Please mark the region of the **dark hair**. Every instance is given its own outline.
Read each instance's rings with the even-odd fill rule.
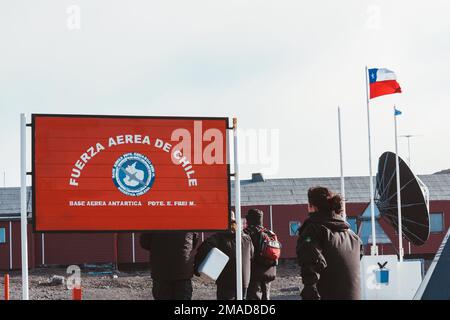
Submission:
[[[308,191],[308,201],[310,205],[317,207],[319,211],[336,212],[334,213],[339,214],[343,211],[342,204],[342,197],[338,194],[334,194],[329,190],[326,187],[311,187]]]

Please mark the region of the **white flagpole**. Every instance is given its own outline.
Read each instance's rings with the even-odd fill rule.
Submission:
[[[402,223],[401,204],[401,200],[400,177],[399,164],[398,147],[398,143],[397,124],[397,120],[396,109],[394,105],[394,118],[395,138],[395,142],[396,164],[396,173],[397,195],[397,199],[398,221],[398,230],[399,252],[399,259],[401,263],[403,261],[404,251],[403,247],[402,228]]]
[[[240,190],[239,168],[238,157],[238,145],[237,122],[237,118],[233,118],[233,124],[234,146],[234,164],[235,198],[235,217],[237,225],[236,236],[236,296],[237,300],[243,300],[242,279],[242,246],[241,242],[242,232],[241,207]]]
[[[22,300],[29,300],[28,272],[28,258],[27,235],[27,192],[26,179],[27,175],[26,168],[26,119],[25,114],[22,113],[20,116],[20,127],[21,149],[21,189],[20,193],[21,213],[21,243],[22,277]]]
[[[339,141],[340,161],[340,165],[341,185],[341,192],[343,207],[343,215],[346,220],[346,210],[345,189],[345,184],[343,168],[343,151],[342,142],[341,121],[341,115],[340,108],[338,105],[338,121]]]
[[[368,122],[368,133],[369,155],[369,186],[370,198],[371,216],[372,238],[371,255],[378,255],[378,248],[376,244],[375,218],[374,190],[373,182],[372,169],[372,154],[371,139],[370,116],[370,103],[369,92],[368,73],[368,69],[366,65],[365,69],[366,89],[367,118]]]

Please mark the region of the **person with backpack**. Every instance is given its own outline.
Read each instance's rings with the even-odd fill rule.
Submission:
[[[148,232],[141,235],[140,240],[140,244],[142,248],[150,252],[150,260],[151,276],[153,280],[152,294],[155,300],[191,300],[193,291],[192,284],[192,280],[194,269],[193,257],[192,253],[198,243],[199,238],[197,233],[192,233],[181,232],[177,233],[171,232],[162,232],[154,233]]]
[[[195,275],[200,276],[197,270],[200,265],[212,248],[217,248],[229,257],[228,261],[220,275],[216,280],[217,292],[216,291],[217,300],[236,300],[236,240],[236,236],[237,224],[235,220],[234,212],[231,212],[231,231],[219,232],[212,235],[203,242],[198,249],[195,258]],[[246,234],[242,232],[242,275],[243,297],[245,297],[250,280],[251,265],[251,261],[254,255],[254,250],[251,238]]]
[[[313,187],[308,190],[308,206],[309,216],[298,231],[298,238],[296,252],[301,271],[302,280],[304,287],[301,295],[303,300],[359,300],[361,292],[360,281],[360,246],[361,242],[358,236],[351,230],[349,225],[342,216],[342,200],[339,194],[334,194],[324,187]]]
[[[251,277],[247,294],[247,300],[270,300],[270,289],[271,283],[276,277],[276,268],[280,254],[281,245],[278,241],[276,234],[272,231],[263,227],[263,211],[258,209],[250,209],[246,215],[247,225],[243,232],[250,236],[255,249],[255,257],[252,262],[251,269]]]

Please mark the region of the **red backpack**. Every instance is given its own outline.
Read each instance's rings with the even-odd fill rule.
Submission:
[[[259,253],[259,259],[263,264],[271,266],[276,265],[281,255],[281,249],[282,245],[278,240],[277,235],[272,231],[261,226],[256,226],[256,230],[259,235],[259,248],[255,248],[257,253]]]

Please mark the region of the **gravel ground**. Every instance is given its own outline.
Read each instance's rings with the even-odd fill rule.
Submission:
[[[114,278],[110,275],[91,275],[83,270],[82,275],[83,299],[90,300],[149,300],[153,299],[151,292],[152,282],[149,271],[116,272],[117,278]],[[41,268],[30,271],[29,275],[30,289],[30,299],[37,300],[64,300],[71,299],[71,292],[64,284],[54,285],[49,285],[50,278],[55,275],[67,277],[66,268]],[[299,269],[293,261],[283,261],[278,268],[278,275],[276,279],[272,284],[272,297],[275,301],[277,299],[292,300],[299,299],[299,295],[301,284],[301,279],[299,275]],[[206,300],[215,299],[215,283],[209,279],[194,277],[193,286],[194,286],[193,299],[198,300]],[[21,299],[21,273],[16,271],[10,274],[10,299]],[[0,300],[4,299],[3,294],[4,279],[2,274],[0,281]]]

